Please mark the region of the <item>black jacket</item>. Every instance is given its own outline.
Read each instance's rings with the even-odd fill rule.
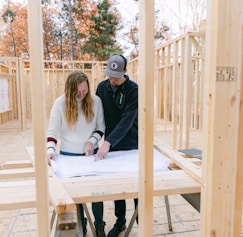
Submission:
[[[105,140],[111,143],[111,147],[110,151],[138,149],[138,86],[135,82],[131,81],[127,75],[125,75],[126,81],[121,85],[120,85],[115,93],[113,91],[110,84],[109,79],[103,81],[98,85],[96,93],[101,99],[103,104],[104,109],[105,125],[106,123]]]

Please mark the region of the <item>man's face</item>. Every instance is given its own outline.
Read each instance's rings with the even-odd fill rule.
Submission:
[[[119,78],[109,77],[110,83],[112,86],[118,86],[124,83],[125,79],[124,77]]]

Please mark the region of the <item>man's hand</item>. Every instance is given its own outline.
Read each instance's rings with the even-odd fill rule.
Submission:
[[[94,147],[92,143],[88,141],[87,143],[86,141],[85,148],[85,155],[88,156],[93,154],[94,152]]]
[[[99,160],[100,159],[104,159],[107,155],[110,149],[111,144],[107,141],[104,141],[104,142],[98,150],[95,156],[95,161]]]

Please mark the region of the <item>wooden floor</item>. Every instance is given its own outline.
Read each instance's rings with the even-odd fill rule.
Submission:
[[[199,231],[200,217],[198,213],[188,204],[179,196],[171,196],[169,197],[171,212],[173,232],[169,232],[165,209],[164,199],[163,197],[157,198],[154,201],[155,206],[154,209],[154,232],[153,236],[160,236],[183,237],[181,236],[190,237],[194,237],[199,236]],[[10,211],[0,211],[0,221],[1,237],[37,237],[36,214],[36,208],[30,209],[25,209]],[[104,202],[105,208],[106,233],[113,225],[115,220],[113,212],[113,202]],[[133,210],[133,200],[127,200],[127,217],[128,222],[132,214]],[[138,237],[138,227],[135,223],[130,235],[132,237]],[[89,227],[88,230],[87,237],[92,237],[92,233]]]
[[[200,214],[178,194],[173,196],[169,196],[173,231],[169,231],[165,207],[164,197],[156,197],[154,200],[154,205],[153,236],[192,237],[200,236]],[[30,209],[25,209],[6,211],[0,211],[0,237],[33,237],[37,236],[36,209],[32,208]],[[24,160],[29,158],[25,148],[33,145],[33,130],[29,128],[22,132],[8,131],[0,131],[0,148],[1,150],[0,165],[7,161],[14,160]],[[114,212],[114,206],[112,201],[104,203],[105,209],[104,218],[106,222],[106,233],[112,227],[115,221]],[[127,200],[127,221],[129,221],[134,209],[133,200]],[[169,134],[164,133],[162,134],[159,133],[160,127],[155,132],[156,139],[164,139],[170,142]],[[129,236],[134,237],[138,236],[138,227],[136,222]],[[87,237],[91,237],[92,236],[90,228],[88,226],[88,232]],[[201,147],[196,145],[201,144],[200,142],[194,146],[194,147],[201,149]],[[200,141],[200,133],[197,138]],[[193,140],[195,143],[196,139]]]

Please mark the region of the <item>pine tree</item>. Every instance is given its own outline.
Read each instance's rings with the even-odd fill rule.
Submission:
[[[97,5],[98,10],[97,14],[90,17],[94,24],[91,28],[90,36],[82,48],[82,52],[90,55],[94,59],[102,61],[107,59],[111,54],[117,53],[121,53],[121,49],[116,40],[116,31],[118,27],[119,21],[119,14],[111,10],[111,5],[108,0],[104,0]]]
[[[16,17],[16,13],[8,8],[4,13],[2,16],[3,19],[5,23],[9,24],[9,28],[12,40],[13,50],[13,56],[17,57],[16,47],[16,43],[13,27],[13,22],[14,22]]]

